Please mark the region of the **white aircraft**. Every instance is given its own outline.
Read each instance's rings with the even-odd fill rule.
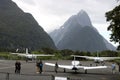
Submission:
[[[79,61],[75,60],[75,58],[74,56],[74,60],[73,60],[71,65],[62,65],[58,64],[58,67],[61,68],[65,69],[74,70],[75,72],[80,69],[84,69],[86,74],[87,72],[87,70],[94,69],[101,69],[108,68],[108,66],[81,66]],[[55,67],[55,64],[51,63],[45,63],[45,65],[51,66]]]
[[[26,57],[27,59],[31,59],[32,60],[37,58],[37,56],[42,56],[40,57],[44,56],[42,57],[47,56],[53,56],[55,55],[45,54],[32,54],[28,53],[28,48],[26,48],[26,53],[12,53],[10,54],[15,54],[22,57]]]
[[[82,58],[94,60],[95,63],[103,63],[105,61],[109,60],[120,59],[120,57],[99,57],[97,53],[97,57],[84,56],[75,55],[71,55],[71,56],[80,57]]]

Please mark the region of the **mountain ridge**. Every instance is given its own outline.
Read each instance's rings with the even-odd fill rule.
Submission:
[[[27,48],[25,47],[32,49],[30,50],[34,50],[44,48],[52,48],[56,49],[56,45],[55,47],[53,40],[51,38],[37,22],[34,18],[30,13],[26,13],[21,10],[15,3],[10,0],[0,0],[0,48],[10,49],[23,48]]]

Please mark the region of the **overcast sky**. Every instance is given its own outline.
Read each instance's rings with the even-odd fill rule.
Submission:
[[[94,27],[99,31],[101,35],[107,39],[109,42],[110,32],[107,31],[107,28],[109,24],[110,23],[106,22],[105,13],[106,12],[113,9],[118,3],[114,0],[11,0],[15,2],[16,2],[19,7],[25,12],[28,12],[32,14],[39,24],[40,26],[41,24],[42,28],[44,28],[45,31],[49,33],[50,32],[57,28],[58,28],[63,25],[66,20],[71,16],[77,14],[79,11],[84,10],[87,12],[91,20]],[[113,42],[112,44],[114,44],[116,46]]]

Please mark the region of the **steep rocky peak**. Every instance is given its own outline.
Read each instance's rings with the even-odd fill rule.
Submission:
[[[67,29],[70,28],[68,29],[73,28],[75,28],[75,26],[78,27],[85,27],[85,26],[89,27],[87,26],[92,27],[92,24],[90,18],[87,13],[86,11],[82,10],[81,11],[76,14],[77,15],[72,15],[64,24],[61,28],[65,27],[63,28]],[[69,25],[73,25],[74,26],[69,26]]]
[[[54,41],[58,49],[69,49],[73,50],[88,51],[92,52],[96,51],[109,50],[115,50],[115,47],[109,43],[104,39],[105,38],[101,36],[95,27],[93,27],[90,19],[87,13],[83,10],[81,10],[78,14],[74,15],[71,16],[64,24],[61,28],[53,32],[51,33],[53,34],[50,34]]]
[[[88,15],[86,11],[82,9],[82,10],[79,11],[77,15],[81,15],[85,14]]]
[[[87,13],[86,11],[82,10],[79,12],[78,13],[76,16],[77,16],[77,20],[80,25],[85,26],[92,26],[90,18]]]

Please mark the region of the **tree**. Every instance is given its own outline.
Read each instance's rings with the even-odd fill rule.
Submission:
[[[54,49],[50,48],[42,48],[42,51],[46,53],[47,54],[52,54],[56,51]]]
[[[117,6],[112,10],[108,12],[106,12],[106,17],[107,19],[106,20],[110,22],[110,25],[108,27],[108,31],[112,31],[111,32],[110,40],[116,43],[119,43],[118,48],[117,46],[117,50],[120,50],[120,9],[120,5]]]

